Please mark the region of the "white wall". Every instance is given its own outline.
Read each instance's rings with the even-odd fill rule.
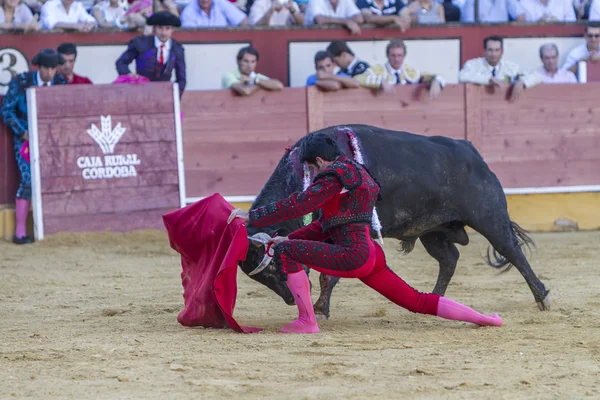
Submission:
[[[460,39],[433,39],[431,40],[406,40],[407,52],[405,63],[419,69],[423,73],[434,73],[442,75],[449,83],[457,83],[460,60]],[[314,62],[314,56],[317,51],[326,49],[330,41],[325,42],[295,42],[289,44],[290,64],[290,86],[295,87],[304,86],[309,75],[315,73]],[[385,49],[390,40],[379,40],[375,41],[352,41],[346,42],[358,58],[371,64],[387,62]]]

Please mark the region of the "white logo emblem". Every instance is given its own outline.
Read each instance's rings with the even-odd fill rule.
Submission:
[[[91,124],[91,128],[86,131],[91,138],[97,143],[105,156],[86,156],[78,157],[76,166],[82,170],[82,175],[84,179],[104,179],[136,177],[137,173],[136,166],[140,165],[141,161],[136,154],[121,154],[113,155],[115,146],[127,130],[119,122],[113,130],[112,125],[112,117],[109,115],[105,117],[101,115],[101,131],[95,124]]]
[[[104,154],[113,154],[115,146],[126,131],[126,129],[122,127],[120,122],[113,130],[112,125],[112,119],[109,114],[107,117],[101,116],[101,130],[99,130],[95,124],[91,124],[91,128],[86,131],[95,141],[100,147]]]

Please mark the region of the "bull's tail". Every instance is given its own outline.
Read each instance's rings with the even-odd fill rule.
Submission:
[[[535,243],[529,235],[529,232],[522,228],[515,222],[511,220],[510,222],[511,232],[513,237],[514,245],[521,248],[525,247],[530,251],[532,247],[536,248]],[[507,267],[502,272],[507,272],[512,268],[513,264],[503,256],[501,255],[492,247],[490,253],[490,248],[488,248],[486,260],[487,264],[497,269]]]

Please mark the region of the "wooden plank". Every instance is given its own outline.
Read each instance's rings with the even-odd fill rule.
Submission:
[[[498,136],[486,137],[483,145],[481,146],[480,151],[485,155],[485,159],[489,162],[540,161],[547,161],[554,160],[559,161],[584,160],[600,162],[600,134],[582,135],[575,137],[553,134],[549,134],[546,136],[514,136],[506,137]]]
[[[447,85],[440,98],[436,100],[428,100],[428,92],[424,85],[398,86],[394,95],[389,95],[379,91],[373,91],[361,88],[357,89],[325,93],[322,108],[324,115],[324,127],[342,124],[366,124],[389,129],[406,131],[429,136],[438,135],[461,139],[465,139],[465,128],[464,85]]]
[[[308,86],[307,89],[307,99],[308,121],[308,130],[311,132],[321,129],[325,128],[324,114],[323,105],[325,95],[323,91],[319,90],[316,86]]]
[[[47,177],[42,180],[42,190],[44,194],[55,193],[67,193],[72,191],[97,190],[110,190],[129,187],[139,187],[169,185],[178,185],[177,167],[172,169],[156,171],[142,170],[137,173],[137,176],[124,179],[84,179],[81,174],[77,176]]]
[[[44,223],[46,234],[54,234],[60,232],[79,232],[100,231],[123,232],[140,229],[151,229],[166,230],[162,221],[162,215],[163,215],[178,208],[177,207],[169,208],[135,211],[119,213],[72,215],[67,217],[46,215],[44,217]]]
[[[465,104],[465,134],[466,140],[470,141],[479,151],[482,145],[481,136],[482,117],[481,100],[481,87],[471,84],[465,84],[465,96],[464,100]]]
[[[136,154],[140,164],[135,166],[138,170],[149,171],[172,170],[177,168],[177,150],[174,142],[165,143],[161,142],[140,142],[134,143],[118,144],[118,154],[104,155],[96,144],[74,147],[47,147],[40,157],[41,172],[42,180],[48,177],[71,176],[80,176],[83,170],[77,166],[79,157],[99,157],[103,165],[106,165],[105,157],[111,157],[130,154]]]
[[[535,160],[537,161],[507,162],[492,162],[488,164],[498,177],[504,188],[535,187],[570,186],[587,185],[600,185],[600,162],[596,160],[592,162],[585,160],[562,161],[558,162],[554,160],[546,161]]]
[[[285,147],[291,146],[307,133],[306,88],[286,88],[280,92],[261,92],[246,98],[234,95],[229,90],[186,93],[182,103],[185,157],[186,197],[202,197],[218,192],[224,195],[256,194],[264,184],[285,152]]]
[[[198,169],[186,171],[187,197],[202,197],[211,195],[215,193],[219,193],[224,196],[253,196],[258,194],[270,176],[273,171],[267,171],[263,169],[243,168],[239,169],[234,169],[222,170],[208,169],[204,170]]]
[[[53,118],[45,118],[38,119],[38,129],[41,141],[39,146],[69,146],[67,147],[91,144],[95,144],[94,139],[86,132],[92,129],[92,123],[97,129],[102,130],[101,116],[108,116],[99,112],[95,116],[79,117],[67,116],[59,119]],[[111,116],[112,130],[120,124],[122,128],[126,129],[116,148],[125,143],[136,143],[142,141],[175,141],[175,129],[173,113],[168,114],[136,114],[121,116]]]
[[[173,113],[173,91],[171,82],[151,82],[140,85],[127,85],[123,84],[107,85],[93,85],[93,89],[88,85],[59,85],[46,88],[37,88],[36,93],[38,101],[38,113],[45,118],[51,118],[62,119],[67,114],[71,117],[80,117],[104,115],[155,114]]]
[[[114,188],[110,190],[95,190],[75,191],[60,193],[47,193],[43,195],[43,207],[45,216],[56,216],[91,215],[99,213],[118,213],[161,208],[178,208],[178,185],[163,185],[160,186]]]

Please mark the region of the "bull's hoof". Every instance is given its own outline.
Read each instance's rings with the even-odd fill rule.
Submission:
[[[316,312],[315,315],[317,321],[323,321],[328,320],[328,316],[322,313],[320,313]]]
[[[537,302],[538,307],[540,310],[541,311],[548,311],[552,308],[551,307],[552,300],[550,291],[549,290],[546,296],[541,302]]]

